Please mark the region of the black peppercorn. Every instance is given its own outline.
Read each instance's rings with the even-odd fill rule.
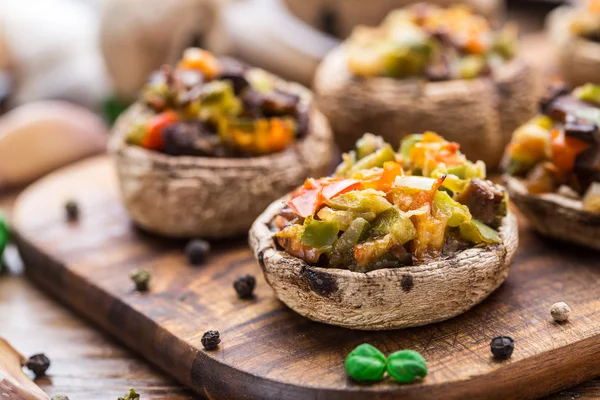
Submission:
[[[78,219],[79,217],[79,207],[77,203],[73,200],[70,200],[65,203],[65,207],[66,217],[68,221],[74,221]]]
[[[494,356],[499,359],[504,360],[510,358],[513,352],[514,348],[514,341],[512,338],[505,336],[500,336],[493,339],[490,344],[491,351]]]
[[[187,244],[185,248],[185,252],[188,258],[190,264],[194,265],[198,265],[203,263],[207,257],[210,251],[210,245],[207,241],[200,239],[194,239]]]
[[[130,272],[130,276],[131,280],[135,283],[136,290],[140,292],[147,291],[149,287],[149,283],[151,279],[151,276],[149,272],[143,269],[135,269]]]
[[[255,287],[256,283],[254,276],[247,274],[240,276],[235,280],[233,285],[239,297],[243,299],[247,299],[253,297],[253,291]]]
[[[25,366],[35,374],[36,378],[39,377],[44,376],[50,365],[50,361],[45,354],[35,354],[28,359],[25,363]]]
[[[212,350],[216,349],[221,341],[220,339],[220,335],[218,331],[211,330],[204,333],[201,340],[203,347],[207,350]]]
[[[68,396],[61,394],[59,394],[52,397],[51,400],[69,400]]]

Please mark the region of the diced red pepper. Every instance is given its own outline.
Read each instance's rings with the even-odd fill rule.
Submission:
[[[379,189],[385,192],[389,190],[393,184],[397,176],[403,176],[403,171],[401,166],[398,162],[389,161],[384,163],[383,167],[383,171],[379,179]]]
[[[296,214],[304,218],[313,215],[326,200],[355,189],[362,185],[360,181],[352,179],[339,180],[326,178],[319,180],[310,178],[305,181],[304,185],[297,189],[292,193],[291,198],[286,204],[292,208]]]
[[[178,121],[179,119],[178,115],[173,111],[169,110],[155,116],[148,122],[146,134],[144,136],[141,141],[144,148],[155,150],[159,150],[163,149],[164,145],[162,137],[162,131],[165,127]]]
[[[553,163],[559,171],[564,173],[572,171],[574,167],[576,156],[589,147],[589,144],[577,139],[570,137],[566,137],[565,133],[555,128],[552,132],[552,139],[551,143],[552,161]]]
[[[326,199],[330,199],[341,194],[345,193],[358,188],[361,184],[361,182],[357,180],[351,179],[346,179],[342,180],[333,182],[326,186],[322,190],[322,196]]]
[[[320,196],[320,189],[310,189],[312,190],[307,190],[295,197],[291,199],[286,203],[295,213],[304,218],[305,218],[314,214],[318,208]]]

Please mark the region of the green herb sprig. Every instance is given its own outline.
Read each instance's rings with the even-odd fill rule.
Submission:
[[[412,383],[418,378],[422,379],[426,377],[427,373],[427,365],[425,360],[418,352],[411,350],[404,350],[393,353],[386,358],[384,354],[372,345],[364,343],[358,346],[351,352],[348,355],[345,362],[345,368],[349,376],[360,382],[383,380],[386,370],[389,376],[402,383]]]

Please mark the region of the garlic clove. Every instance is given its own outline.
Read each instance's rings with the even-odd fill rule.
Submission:
[[[0,187],[23,185],[61,166],[105,150],[108,136],[106,127],[101,118],[85,108],[61,101],[40,101],[19,106],[0,117]]]

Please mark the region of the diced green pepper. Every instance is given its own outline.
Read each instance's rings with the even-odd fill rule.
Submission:
[[[395,154],[390,145],[386,145],[386,146],[367,156],[359,160],[351,167],[351,171],[356,171],[360,170],[373,168],[378,167],[383,167],[383,164],[388,161],[396,161]]]
[[[392,207],[392,204],[390,203],[382,196],[369,190],[363,190],[361,191],[353,191],[336,196],[332,199],[326,200],[327,205],[332,208],[338,210],[350,210],[355,213],[372,212],[378,214]]]
[[[333,245],[333,249],[330,258],[330,265],[335,266],[339,265],[348,267],[351,264],[353,256],[353,251],[354,247],[370,228],[369,222],[362,218],[356,218]]]
[[[402,245],[411,240],[416,236],[416,230],[409,217],[408,217],[395,207],[393,207],[381,213],[372,223],[373,227],[371,231],[373,237],[382,236],[390,233],[396,240],[397,244]]]
[[[338,237],[339,229],[337,223],[328,221],[321,221],[315,220],[311,217],[309,217],[305,220],[304,227],[304,231],[302,235],[302,244],[315,248],[323,250],[330,249]]]
[[[361,272],[365,273],[379,269],[390,268],[396,268],[408,265],[405,261],[399,259],[389,253],[382,256],[371,261],[366,264],[361,266],[356,264],[350,266],[349,269],[355,272]]]
[[[325,221],[336,222],[338,226],[341,231],[345,231],[356,218],[362,218],[368,221],[372,221],[376,217],[376,213],[371,211],[359,212],[355,212],[347,210],[334,210],[329,207],[323,207],[317,214],[320,220]]]
[[[365,133],[356,143],[356,155],[358,160],[362,159],[367,156],[376,152],[376,151],[386,147],[386,144],[382,137],[378,136],[369,133]]]
[[[591,83],[586,83],[585,85],[577,87],[573,92],[573,95],[580,100],[595,103],[600,105],[600,85],[596,85]]]
[[[407,136],[403,139],[401,143],[399,152],[403,163],[407,164],[410,162],[410,158],[411,152],[415,145],[423,140],[423,134],[413,134]]]
[[[236,97],[231,82],[227,81],[220,81],[216,80],[208,83],[203,86],[203,92],[201,98],[201,105],[198,111],[199,115],[202,120],[210,120],[217,121],[221,118],[239,115],[242,109],[242,105],[240,99]]]
[[[462,238],[473,243],[477,244],[481,243],[492,244],[496,244],[501,242],[501,239],[497,231],[483,223],[475,219],[470,220],[462,223],[459,226],[460,233]]]
[[[434,197],[433,205],[436,210],[448,217],[447,225],[451,227],[456,227],[471,219],[472,217],[468,207],[459,203],[453,199],[445,192],[437,191]]]
[[[481,75],[486,64],[484,59],[482,57],[474,55],[468,55],[461,59],[458,66],[459,76],[463,79],[473,79]]]

